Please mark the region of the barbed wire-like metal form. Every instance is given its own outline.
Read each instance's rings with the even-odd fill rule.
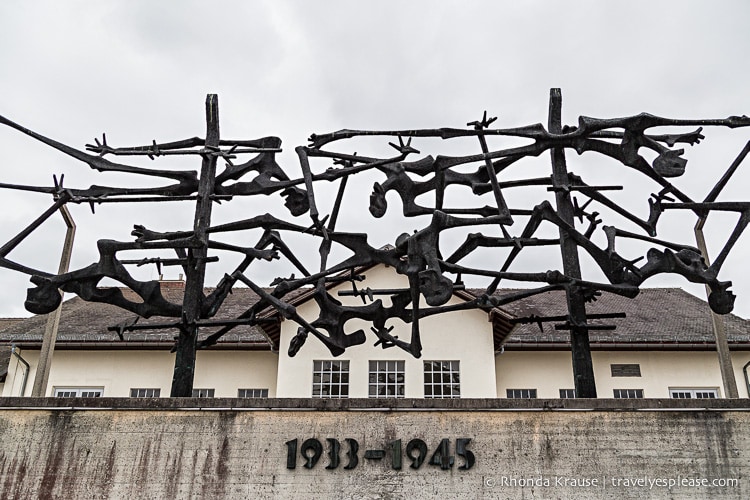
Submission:
[[[344,130],[310,137],[310,145],[296,148],[303,177],[292,180],[274,159],[282,143],[277,137],[239,141],[220,138],[217,95],[209,95],[206,102],[206,137],[127,148],[111,147],[104,136],[83,152],[40,135],[0,116],[0,122],[84,163],[100,172],[121,172],[165,179],[166,185],[144,188],[92,186],[87,189],[69,189],[55,178],[53,187],[0,184],[2,188],[48,193],[54,198],[52,206],[0,249],[0,266],[32,276],[25,306],[32,313],[45,314],[58,308],[62,291],[73,292],[85,300],[113,304],[143,317],[158,316],[177,318],[170,324],[120,326],[119,330],[178,327],[172,396],[190,396],[192,389],[196,349],[211,345],[236,326],[259,324],[263,311],[274,310],[299,325],[288,351],[294,357],[311,333],[336,356],[367,341],[364,330],[346,333],[346,322],[356,318],[369,323],[377,345],[402,348],[418,358],[421,354],[420,319],[460,309],[487,309],[550,290],[565,290],[569,313],[562,328],[570,329],[576,397],[596,397],[588,331],[602,326],[589,324],[585,305],[603,291],[635,298],[643,281],[659,273],[675,273],[710,288],[709,304],[716,313],[727,314],[734,308],[730,282],[717,280],[720,268],[750,220],[750,202],[716,202],[718,195],[749,152],[749,142],[712,191],[701,202],[692,199],[667,180],[683,174],[686,164],[680,144],[694,145],[703,139],[703,127],[750,127],[748,116],[703,120],[675,120],[646,114],[616,119],[579,118],[577,126],[562,126],[560,90],[551,90],[548,127],[539,124],[509,129],[489,128],[495,119],[485,116],[463,128],[379,131]],[[136,224],[131,241],[98,240],[99,261],[83,268],[55,276],[7,259],[8,254],[60,207],[69,203],[102,203],[172,201],[195,200],[194,226],[190,231],[158,232]],[[367,234],[338,231],[336,225],[349,178],[365,171],[379,171],[385,178],[373,185],[368,211],[377,219],[387,213],[386,193],[397,192],[405,217],[427,216],[430,222],[420,230],[399,236],[393,245],[377,249],[368,243]],[[593,186],[567,170],[565,150],[596,153],[615,160],[662,186],[649,200],[649,217],[641,219],[603,194],[620,186]],[[739,221],[712,265],[707,265],[696,248],[657,238],[657,223],[664,210],[688,210],[703,218],[711,211],[737,212]],[[265,214],[220,225],[211,225],[212,203],[239,197],[277,194],[283,196],[292,216],[310,215],[309,227]],[[181,265],[187,278],[182,303],[167,301],[157,281],[138,281],[128,272],[127,265]],[[510,267],[523,249],[532,246],[559,246],[564,268],[535,273],[510,272]],[[422,156],[411,141],[421,138],[455,139],[475,136],[482,152],[467,156]],[[201,157],[201,171],[161,170],[132,166],[107,159],[140,155],[154,159],[174,155],[195,155]],[[385,263],[409,280],[404,289],[358,290],[359,268]],[[276,279],[269,290],[254,282],[248,271],[253,262],[283,258],[293,264],[303,276]],[[233,320],[211,320],[238,281],[254,290],[261,299]],[[395,152],[386,159],[331,150],[333,144],[364,136],[386,137]],[[320,268],[310,273],[284,241],[285,233],[311,234],[320,240]],[[219,259],[208,254],[215,249],[241,254],[242,262],[207,295],[204,291],[206,265]],[[548,151],[552,154],[551,176],[502,182],[499,177],[505,170]],[[555,202],[544,201],[532,207],[509,207],[503,193],[508,188],[546,185]],[[450,229],[476,227],[500,227],[500,238],[473,232],[447,259],[440,252],[440,235]],[[494,204],[465,208],[445,206],[445,190],[452,185],[468,187],[477,197],[491,192]],[[455,290],[463,288],[462,275],[492,277],[492,283],[473,300],[448,305]],[[301,287],[313,287],[312,295],[321,312],[311,323],[300,316],[287,297]],[[507,258],[477,269],[460,264],[465,257],[482,247],[510,247]],[[642,229],[644,235],[601,224],[598,213],[587,209],[593,203],[601,204]],[[615,242],[625,237],[653,244],[642,263],[618,255]],[[315,185],[321,182],[338,182],[338,192],[329,215],[321,216],[316,203]],[[607,282],[584,281],[579,262],[579,248],[588,254],[601,270]],[[263,235],[254,245],[240,246],[221,241],[224,233],[262,229]],[[330,283],[351,282],[351,290],[341,294],[361,296],[363,306],[344,305],[328,292]],[[176,256],[129,260],[118,260],[117,253],[132,250],[172,251]],[[491,151],[487,136],[521,138],[527,145]],[[503,279],[538,283],[537,288],[502,294],[496,292]],[[141,299],[133,300],[116,288],[98,286],[107,277],[134,291]],[[352,256],[331,265],[328,261],[333,244],[349,250]],[[394,320],[412,325],[408,341],[391,334]],[[535,236],[542,222],[557,226],[559,238],[540,238]],[[699,128],[680,134],[651,134],[650,129],[666,126]],[[316,173],[310,163],[314,158],[332,159],[333,166]],[[519,235],[511,235],[508,229],[517,217],[527,220]],[[598,247],[591,238],[598,229],[606,234],[607,247]],[[210,325],[220,329],[198,342],[199,328]],[[434,206],[419,205],[418,196],[434,192]],[[639,150],[653,150],[657,157],[649,163]],[[560,321],[561,317],[533,318],[533,322]],[[240,164],[238,157],[250,154],[255,156]],[[224,169],[217,173],[217,161],[224,160]],[[375,296],[389,296],[389,306]],[[468,174],[465,165],[477,164]],[[580,206],[576,196],[587,198]]]

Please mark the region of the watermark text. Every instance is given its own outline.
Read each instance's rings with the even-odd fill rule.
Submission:
[[[483,479],[485,487],[492,488],[498,487],[505,488],[589,488],[605,490],[609,488],[615,489],[620,488],[658,489],[697,488],[738,488],[741,481],[737,478],[706,478],[695,475],[666,477],[634,476],[615,477],[611,476],[585,477],[561,476],[510,476],[502,475],[497,477],[487,477]]]

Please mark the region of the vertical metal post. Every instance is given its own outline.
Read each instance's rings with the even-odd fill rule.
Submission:
[[[565,291],[571,326],[571,350],[576,398],[597,398],[588,332],[586,325],[586,311],[583,296],[574,289],[569,288]],[[571,278],[581,279],[581,273],[577,245],[561,227],[559,232],[564,274]],[[550,134],[562,134],[562,98],[560,89],[554,87],[550,92],[548,127]],[[553,187],[563,187],[569,184],[565,157],[563,148],[551,148],[552,174]],[[564,222],[574,228],[574,210],[569,191],[562,189],[555,190],[557,213]]]
[[[174,372],[171,393],[171,397],[190,397],[192,393],[195,367],[198,332],[197,321],[200,317],[200,311],[202,304],[206,259],[208,251],[208,241],[207,230],[210,224],[212,205],[211,197],[214,192],[217,157],[211,152],[219,146],[220,135],[219,129],[218,96],[210,93],[206,99],[206,114],[207,130],[199,184],[194,223],[194,240],[199,243],[199,247],[189,249],[186,270],[186,283],[183,301],[182,322],[176,352]]]
[[[739,396],[724,326],[724,320],[711,309],[711,314],[719,364],[725,391],[725,398],[738,398]],[[704,203],[714,202],[746,157],[750,152],[750,143],[749,141],[705,199]],[[707,216],[707,212],[697,220],[694,230],[697,245],[700,250],[706,266],[711,266],[703,231]],[[706,294],[710,295],[710,289],[706,284]]]
[[[715,338],[720,370],[723,382],[725,397],[730,398],[738,398],[739,395],[725,330],[724,319],[712,310],[710,312],[712,320],[713,329]],[[694,228],[697,246],[700,250],[706,266],[710,266],[710,262],[703,232],[703,227],[707,218],[703,215],[697,222]],[[707,296],[711,293],[709,286],[705,285]]]
[[[54,312],[50,313],[47,318],[39,359],[36,370],[31,396],[34,397],[44,397],[46,392],[60,319],[62,307],[62,302]],[[76,226],[72,216],[65,205],[61,205],[59,209],[67,226],[66,235],[57,275],[62,274],[68,271],[72,254],[73,244],[76,230]]]

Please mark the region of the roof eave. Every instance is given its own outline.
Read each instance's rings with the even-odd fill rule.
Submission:
[[[59,341],[55,345],[55,350],[171,350],[174,346],[174,342],[165,341]],[[250,341],[246,342],[220,342],[200,350],[239,350],[272,351],[271,346],[266,342],[260,341]],[[13,342],[18,348],[34,350],[41,349],[42,342],[39,340],[17,340]]]

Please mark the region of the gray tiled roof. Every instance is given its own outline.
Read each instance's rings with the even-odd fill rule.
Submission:
[[[714,337],[710,310],[706,302],[678,288],[643,288],[636,298],[632,299],[605,292],[594,302],[587,305],[587,314],[621,312],[626,313],[626,318],[591,320],[593,324],[608,324],[618,326],[615,330],[590,330],[591,343],[714,343]],[[558,316],[567,314],[564,291],[550,291],[500,307],[514,317],[542,316]],[[543,331],[535,324],[517,324],[506,343],[532,343],[569,342],[569,330],[555,330],[554,325],[562,322],[542,323]],[[723,316],[729,343],[750,343],[750,321],[731,314]]]
[[[4,330],[4,329],[9,327],[16,323],[20,322],[25,320],[25,318],[0,318],[0,331]]]
[[[627,317],[623,319],[593,320],[593,324],[612,324],[618,327],[611,331],[590,331],[591,343],[680,343],[684,344],[713,342],[711,319],[707,303],[678,288],[643,289],[638,297],[630,299],[605,292],[597,301],[587,305],[588,313],[625,312]],[[122,323],[132,323],[136,315],[107,304],[86,302],[77,297],[64,301],[58,334],[58,344],[120,342],[116,333],[106,328]],[[552,291],[529,297],[500,308],[514,317],[566,315],[564,291]],[[556,323],[542,323],[543,331],[535,324],[518,324],[505,344],[546,343],[566,343],[569,339],[569,331],[553,329]],[[0,343],[19,342],[41,342],[47,316],[34,316],[6,327],[0,331]],[[235,288],[214,319],[234,319],[258,300],[258,295],[246,288]],[[266,335],[259,327],[237,327],[221,339],[220,343],[242,343],[260,348],[268,346]],[[160,329],[124,332],[124,346],[152,342],[173,342],[176,329]],[[728,340],[732,343],[750,344],[750,321],[728,314],[725,318]],[[182,294],[182,288],[163,290],[167,299],[179,304]],[[177,321],[175,318],[156,317],[139,320],[138,325]],[[216,329],[201,328],[202,338]],[[496,292],[501,295],[514,291],[506,289]]]
[[[120,324],[131,324],[136,318],[136,314],[108,304],[84,301],[76,296],[63,303],[57,338],[58,345],[68,342],[121,342],[116,332],[108,331],[108,327]],[[44,333],[47,315],[37,315],[7,327],[0,332],[0,342],[40,342]],[[258,295],[246,288],[235,288],[225,301],[221,309],[211,320],[235,319],[258,300]],[[238,326],[222,337],[220,343],[243,343],[268,345],[265,334],[259,327]],[[161,342],[173,342],[178,330],[172,329],[140,330],[122,333],[126,343]],[[161,290],[166,299],[176,303],[181,303],[183,288],[168,288]],[[140,318],[137,324],[142,325],[177,322],[178,318],[153,317],[148,319]],[[218,328],[201,328],[201,339]]]

